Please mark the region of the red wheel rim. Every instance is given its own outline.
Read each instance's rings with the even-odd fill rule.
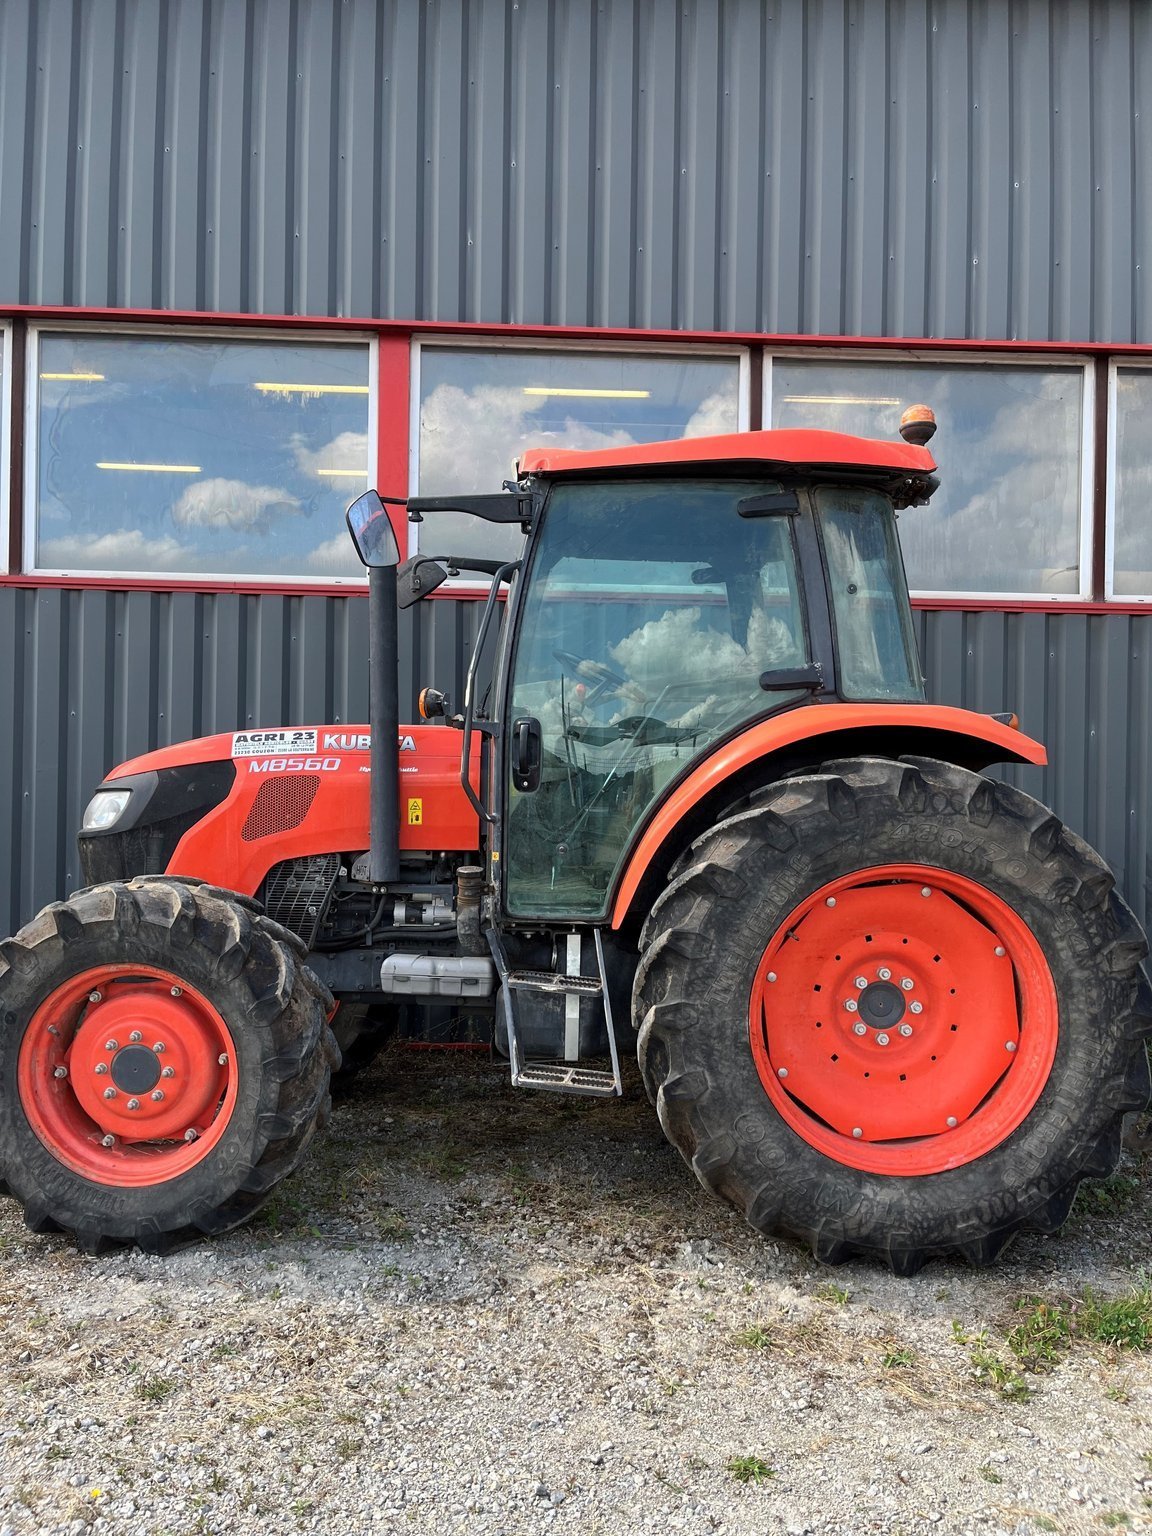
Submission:
[[[160,1184],[188,1171],[212,1152],[228,1125],[237,1098],[237,1071],[233,1038],[216,1008],[180,978],[152,967],[117,965],[89,969],[53,991],[34,1014],[22,1041],[18,1062],[18,1087],[22,1108],[35,1134],[59,1162],[94,1182],[123,1188]]]
[[[989,1153],[1024,1122],[1048,1080],[1058,1040],[1058,1006],[1050,969],[1032,931],[1009,905],[980,883],[930,866],[892,865],[855,872],[823,886],[792,912],[769,942],[755,976],[749,1008],[752,1055],[764,1089],[786,1123],[813,1148],[843,1165],[870,1172],[898,1175],[929,1175],[962,1165]]]

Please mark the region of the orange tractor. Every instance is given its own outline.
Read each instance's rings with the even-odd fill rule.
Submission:
[[[1043,764],[1044,752],[1013,720],[925,704],[895,518],[934,492],[930,413],[916,408],[894,444],[814,431],[760,432],[586,452],[532,451],[499,494],[408,500],[413,521],[451,510],[524,530],[520,559],[400,559],[388,510],[374,491],[349,508],[349,528],[369,572],[370,724],[244,730],[158,750],[112,770],[88,804],[79,838],[87,888],[44,910],[0,950],[0,1179],[35,1231],[69,1230],[89,1252],[120,1242],[154,1251],[243,1222],[297,1164],[327,1112],[332,1071],[364,1060],[388,1038],[486,1037],[520,1087],[608,1097],[622,1092],[621,1055],[633,1035],[645,1086],[667,1135],[703,1184],[738,1207],[756,1229],[799,1237],[824,1261],[874,1255],[906,1274],[937,1254],[990,1262],[1018,1230],[1053,1232],[1065,1219],[1081,1178],[1108,1174],[1118,1158],[1122,1116],[1148,1100],[1146,942],[1099,857],[1038,802],[982,772],[991,764]],[[398,724],[397,608],[421,600],[460,569],[486,573],[491,585],[461,706],[426,688],[418,726]]]

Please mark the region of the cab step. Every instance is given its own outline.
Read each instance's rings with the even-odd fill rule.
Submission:
[[[582,935],[575,931],[567,937],[566,971],[510,971],[498,934],[490,928],[486,935],[501,983],[501,1006],[507,1034],[512,1085],[548,1091],[597,1097],[621,1096],[622,1080],[606,976],[602,938],[598,929],[592,929],[598,974],[592,977],[580,974]],[[526,1060],[517,1028],[517,998],[534,993],[565,997],[565,1051],[563,1060]],[[581,999],[600,997],[610,1052],[611,1070],[578,1063]]]

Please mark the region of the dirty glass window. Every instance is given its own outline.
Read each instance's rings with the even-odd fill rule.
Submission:
[[[885,497],[871,492],[834,487],[818,489],[816,496],[836,637],[840,693],[847,699],[921,701],[923,689],[908,599],[902,573],[892,505]]]
[[[1148,450],[1152,437],[1152,371],[1118,366],[1115,383],[1115,448],[1113,465],[1112,546],[1111,596],[1152,597],[1152,462]]]
[[[9,526],[9,494],[10,476],[9,472],[11,433],[11,397],[10,332],[7,326],[0,322],[0,572],[8,570]]]
[[[550,500],[531,577],[513,668],[509,719],[530,716],[540,721],[543,749],[541,784],[530,794],[511,789],[505,856],[510,910],[525,915],[556,913],[595,915],[604,907],[614,872],[634,829],[658,793],[713,741],[747,721],[806,695],[763,691],[759,678],[768,670],[803,666],[810,659],[789,516],[741,518],[735,508],[740,498],[779,488],[762,481],[699,481],[560,486]]]
[[[939,466],[940,486],[929,504],[900,514],[900,537],[912,590],[922,592],[1076,596],[1089,589],[1090,572],[1081,568],[1081,519],[1086,516],[1084,460],[1085,370],[1079,365],[1027,366],[991,362],[941,363],[893,359],[858,361],[774,356],[771,367],[771,424],[776,427],[814,427],[899,442],[899,416],[910,404],[925,403],[935,411],[939,430],[928,446]]]
[[[515,460],[528,447],[591,449],[733,432],[740,428],[740,363],[737,355],[680,356],[503,348],[496,350],[426,346],[420,350],[418,484],[420,495],[496,492],[513,473]],[[421,551],[517,558],[522,541],[519,531],[447,513],[430,514],[418,530]]]
[[[29,564],[40,570],[135,575],[261,576],[328,580],[363,576],[344,526],[344,507],[370,484],[369,345],[48,331],[40,335],[34,384],[37,410]]]

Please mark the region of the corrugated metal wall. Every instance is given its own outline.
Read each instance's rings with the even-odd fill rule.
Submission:
[[[1152,7],[1142,0],[528,0],[2,0],[0,29],[0,302],[838,334],[1152,341]]]
[[[12,868],[11,885],[0,879],[0,936],[78,883],[74,835],[86,797],[110,766],[144,750],[200,734],[249,726],[363,721],[367,714],[366,605],[363,599],[212,595],[0,589],[0,656],[12,656],[12,667],[0,670],[0,720],[13,722],[11,747],[0,751],[0,871]],[[1013,775],[1104,852],[1141,916],[1152,915],[1149,808],[1152,785],[1152,614],[1132,618],[952,611],[919,614],[921,649],[932,699],[985,711],[1018,708],[1024,728],[1047,742],[1054,764],[1048,771],[1025,769]],[[431,681],[462,698],[462,662],[474,639],[479,605],[433,600],[411,611],[401,639],[402,707],[411,719],[417,686]]]

